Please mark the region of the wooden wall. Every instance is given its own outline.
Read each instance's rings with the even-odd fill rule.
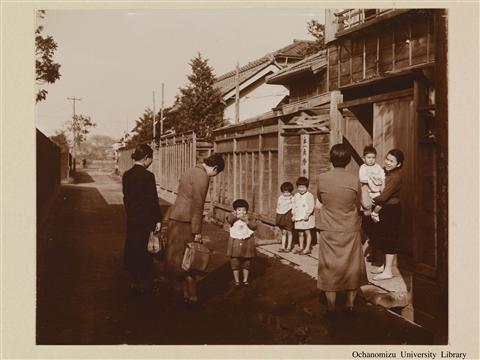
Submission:
[[[224,214],[232,209],[231,205],[235,199],[244,198],[249,202],[251,213],[263,223],[271,226],[275,225],[276,202],[279,195],[281,182],[289,181],[294,184],[301,174],[300,133],[287,133],[283,131],[284,123],[280,119],[277,124],[265,126],[260,122],[246,131],[234,127],[230,130],[217,136],[215,140],[215,151],[223,155],[226,163],[225,171],[215,178],[214,192],[212,195],[213,205],[217,210],[214,215],[219,221],[223,221]],[[310,190],[316,193],[316,177],[321,173],[330,169],[329,159],[330,139],[329,132],[309,134],[309,156],[308,171],[311,182]],[[263,236],[273,236],[271,232],[264,232]],[[262,233],[256,235],[262,238]]]
[[[433,39],[433,18],[432,11],[426,10],[420,10],[398,16],[383,24],[378,24],[374,27],[359,34],[345,36],[335,40],[328,45],[329,70],[329,89],[334,90],[340,87],[381,76],[387,73],[400,71],[410,67],[433,62],[435,58],[435,53]]]
[[[290,102],[295,102],[307,99],[313,96],[324,94],[328,91],[327,84],[327,75],[326,71],[322,71],[317,74],[309,74],[299,78],[289,84],[290,90]]]

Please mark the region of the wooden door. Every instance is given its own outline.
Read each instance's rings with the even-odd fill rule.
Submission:
[[[414,170],[415,158],[415,138],[414,115],[413,101],[412,97],[404,97],[391,100],[375,103],[373,109],[373,144],[377,151],[377,162],[383,166],[385,157],[389,150],[396,148],[402,150],[405,155],[405,159],[403,167],[402,192],[401,197],[402,209],[401,230],[400,249],[401,253],[409,255],[413,254],[415,205],[414,206],[415,190]]]

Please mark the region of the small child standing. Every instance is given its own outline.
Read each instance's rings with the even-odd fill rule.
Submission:
[[[372,213],[372,199],[379,196],[385,185],[385,173],[381,166],[376,163],[377,150],[371,145],[364,148],[364,163],[359,170],[359,179],[362,185],[362,209],[365,216],[370,216]]]
[[[293,228],[292,213],[292,201],[293,197],[292,195],[294,187],[292,183],[288,182],[283,182],[280,188],[282,194],[278,198],[277,202],[276,217],[276,225],[281,229],[282,233],[282,246],[279,250],[279,252],[290,252],[292,245],[292,232]]]
[[[243,286],[249,286],[248,278],[251,260],[255,255],[255,240],[253,234],[257,227],[256,222],[248,218],[248,214],[249,205],[247,201],[243,199],[238,199],[233,202],[233,212],[227,215],[226,219],[230,226],[230,234],[227,247],[227,255],[230,256],[231,266],[236,287],[240,286],[240,270],[242,270],[243,280]]]
[[[314,207],[315,209],[315,199],[313,194],[307,191],[309,186],[309,180],[305,177],[299,177],[296,183],[298,192],[293,196],[292,203],[292,219],[294,222],[295,229],[298,230],[299,236],[299,249],[294,253],[306,255],[311,253],[311,242],[312,238],[311,231],[315,226]],[[304,242],[304,237],[306,237],[306,245]]]

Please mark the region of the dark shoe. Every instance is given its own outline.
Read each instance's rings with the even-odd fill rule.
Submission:
[[[326,313],[325,311],[324,316],[327,320],[332,321],[336,319],[336,314],[335,312],[330,310],[326,310]]]
[[[248,281],[244,281],[243,284],[244,287],[249,287],[250,285]]]
[[[348,317],[353,317],[355,314],[353,307],[346,307],[342,310],[344,314]]]
[[[203,308],[203,304],[197,300],[198,301],[194,301],[190,300],[190,305],[189,307],[193,310],[199,310]]]

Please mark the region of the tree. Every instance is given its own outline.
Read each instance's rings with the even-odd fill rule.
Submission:
[[[73,153],[72,155],[74,160],[74,169],[75,171],[76,150],[80,144],[86,140],[86,136],[90,131],[91,128],[96,126],[96,124],[92,122],[90,116],[79,115],[75,115],[72,122],[70,122],[67,128],[72,135]]]
[[[213,139],[213,130],[223,125],[223,117],[224,107],[220,91],[214,86],[215,80],[213,70],[208,64],[208,59],[204,59],[199,52],[197,56],[189,62],[193,72],[187,77],[190,83],[185,87],[179,89],[181,94],[177,96],[174,107],[177,110],[167,116],[171,118],[168,121],[173,124],[175,131],[179,133],[192,130],[200,137],[209,140]]]
[[[323,49],[324,49],[325,45],[325,40],[324,35],[325,29],[325,25],[320,23],[316,20],[312,20],[308,22],[307,21],[308,33],[315,38],[315,42],[309,44],[303,51],[303,55],[307,56],[312,55],[318,52]]]
[[[149,108],[145,108],[144,113],[136,120],[136,124],[132,131],[133,135],[129,140],[127,144],[129,146],[135,146],[141,143],[147,142],[153,140],[153,116],[152,118],[153,111]],[[159,128],[157,123],[157,125],[157,131]],[[158,114],[157,117],[158,120]]]
[[[57,130],[53,136],[50,136],[50,140],[52,140],[55,144],[61,148],[62,152],[68,152],[69,150],[69,145],[67,137],[64,130],[59,131]]]
[[[35,32],[36,77],[37,86],[41,86],[49,83],[53,83],[60,78],[61,75],[59,71],[61,65],[53,61],[53,56],[57,48],[57,44],[54,40],[52,36],[44,36],[41,34],[43,30],[43,26],[39,25]],[[41,88],[37,91],[36,98],[36,103],[46,99],[48,92],[46,89]],[[39,19],[43,19],[45,14],[45,10],[37,10],[37,16]]]

